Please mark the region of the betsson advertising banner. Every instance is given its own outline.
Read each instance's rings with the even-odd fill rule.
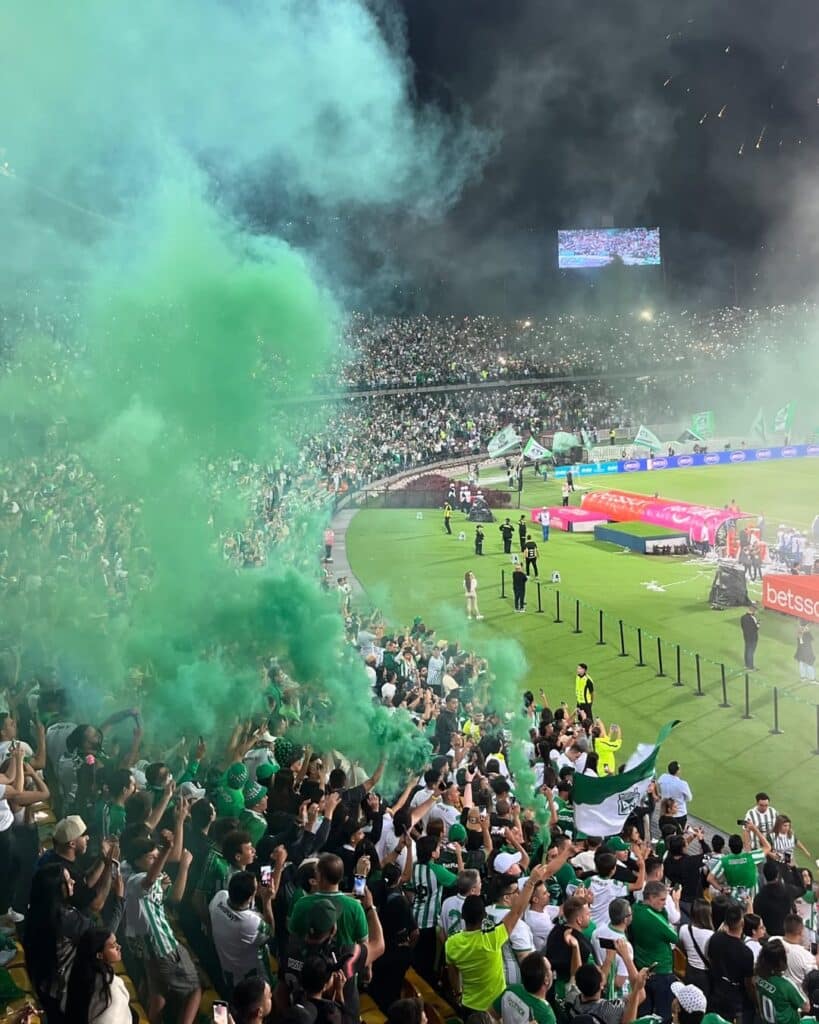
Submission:
[[[815,623],[819,623],[819,576],[799,576],[770,574],[763,577],[763,607]]]

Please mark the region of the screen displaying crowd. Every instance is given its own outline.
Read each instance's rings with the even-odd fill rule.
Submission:
[[[606,266],[618,259],[626,265],[644,266],[661,264],[659,228],[634,227],[636,228],[579,229],[558,231],[558,259],[560,268],[590,268]]]

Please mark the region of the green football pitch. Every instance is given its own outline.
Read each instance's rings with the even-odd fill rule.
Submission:
[[[527,665],[519,690],[543,688],[552,704],[573,700],[574,666],[586,661],[597,686],[595,710],[607,723],[619,722],[625,736],[624,751],[654,738],[661,724],[675,717],[682,721],[660,754],[662,763],[676,757],[695,794],[691,812],[728,830],[752,803],[756,790],[768,789],[775,807],[793,818],[797,835],[819,856],[819,820],[814,817],[819,758],[816,754],[819,686],[800,682],[794,657],[797,620],[761,609],[757,672],[750,675],[750,719],[745,719],[745,691],[739,609],[711,611],[708,600],[714,567],[694,558],[641,555],[585,536],[552,530],[547,544],[540,540],[540,528],[531,523],[532,536],[538,540],[542,614],[537,612],[537,586],[529,584],[526,615],[514,614],[509,583],[510,557],[503,555],[498,523],[487,524],[483,558],[474,555],[474,528],[457,510],[452,518],[453,536],[445,534],[441,512],[430,509],[418,520],[416,510],[363,509],[353,519],[347,534],[347,557],[370,602],[382,608],[389,622],[407,624],[418,614],[437,629],[439,638],[457,638],[463,646],[486,652],[499,639],[513,638],[522,646]],[[796,462],[651,472],[616,478],[581,478],[570,502],[579,505],[583,488],[611,487],[722,506],[735,499],[743,509],[765,515],[769,537],[781,521],[808,529],[819,508],[819,467],[812,459]],[[532,507],[560,504],[560,484],[526,474],[519,513],[515,493],[508,514],[513,522]],[[468,568],[477,574],[482,622],[466,622],[461,581]],[[486,486],[506,488],[495,470],[481,474]],[[779,734],[774,734],[774,688],[778,689]],[[642,631],[644,667],[638,665],[637,626]],[[661,638],[664,676],[658,676],[657,637]],[[697,694],[695,654],[699,654],[702,697]],[[623,619],[626,656],[620,656],[619,622]],[[722,707],[722,664],[730,707]],[[560,593],[562,623],[556,623],[556,590]],[[506,570],[507,598],[501,598],[501,570]],[[760,598],[759,584],[748,584],[751,598]],[[599,610],[603,610],[603,645],[599,645]],[[675,686],[679,645],[681,686]],[[576,633],[576,602],[580,602],[580,630]],[[549,582],[553,571],[561,573],[558,586]]]

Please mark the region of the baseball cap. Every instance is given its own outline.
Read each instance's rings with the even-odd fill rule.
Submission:
[[[59,845],[65,845],[79,838],[87,833],[87,827],[83,819],[77,815],[70,815],[58,822],[53,833],[53,841]]]
[[[697,986],[676,981],[671,984],[671,989],[680,1006],[685,1012],[690,1013],[705,1012],[707,1007],[707,1000],[705,994]]]
[[[494,863],[494,871],[499,874],[505,874],[514,866],[520,863],[523,855],[519,852],[514,853],[502,852],[496,856]]]
[[[448,839],[453,842],[464,843],[467,839],[467,832],[465,827],[457,822],[451,825],[448,832]]]
[[[332,930],[338,920],[339,908],[334,900],[327,898],[313,900],[307,912],[307,918],[306,922],[308,935],[317,936],[326,934]]]
[[[256,771],[256,779],[260,782],[265,782],[278,772],[279,768],[278,764],[271,762],[266,762],[259,765]]]
[[[205,788],[197,786],[193,781],[186,781],[179,786],[179,794],[194,801],[204,798],[206,794]]]
[[[608,849],[612,851],[619,852],[630,850],[630,845],[620,836],[615,836],[608,839],[605,844]]]

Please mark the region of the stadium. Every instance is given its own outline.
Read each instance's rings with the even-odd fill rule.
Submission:
[[[5,240],[0,296],[0,989],[4,1017],[15,1024],[450,1024],[794,1024],[819,1012],[815,792],[819,723],[814,637],[819,627],[819,311],[815,270],[815,104],[809,103],[817,29],[799,3],[780,15],[774,40],[765,14],[660,9],[567,13],[558,26],[529,0],[514,10],[392,1],[147,3],[127,11],[95,4],[2,12],[0,199]]]

